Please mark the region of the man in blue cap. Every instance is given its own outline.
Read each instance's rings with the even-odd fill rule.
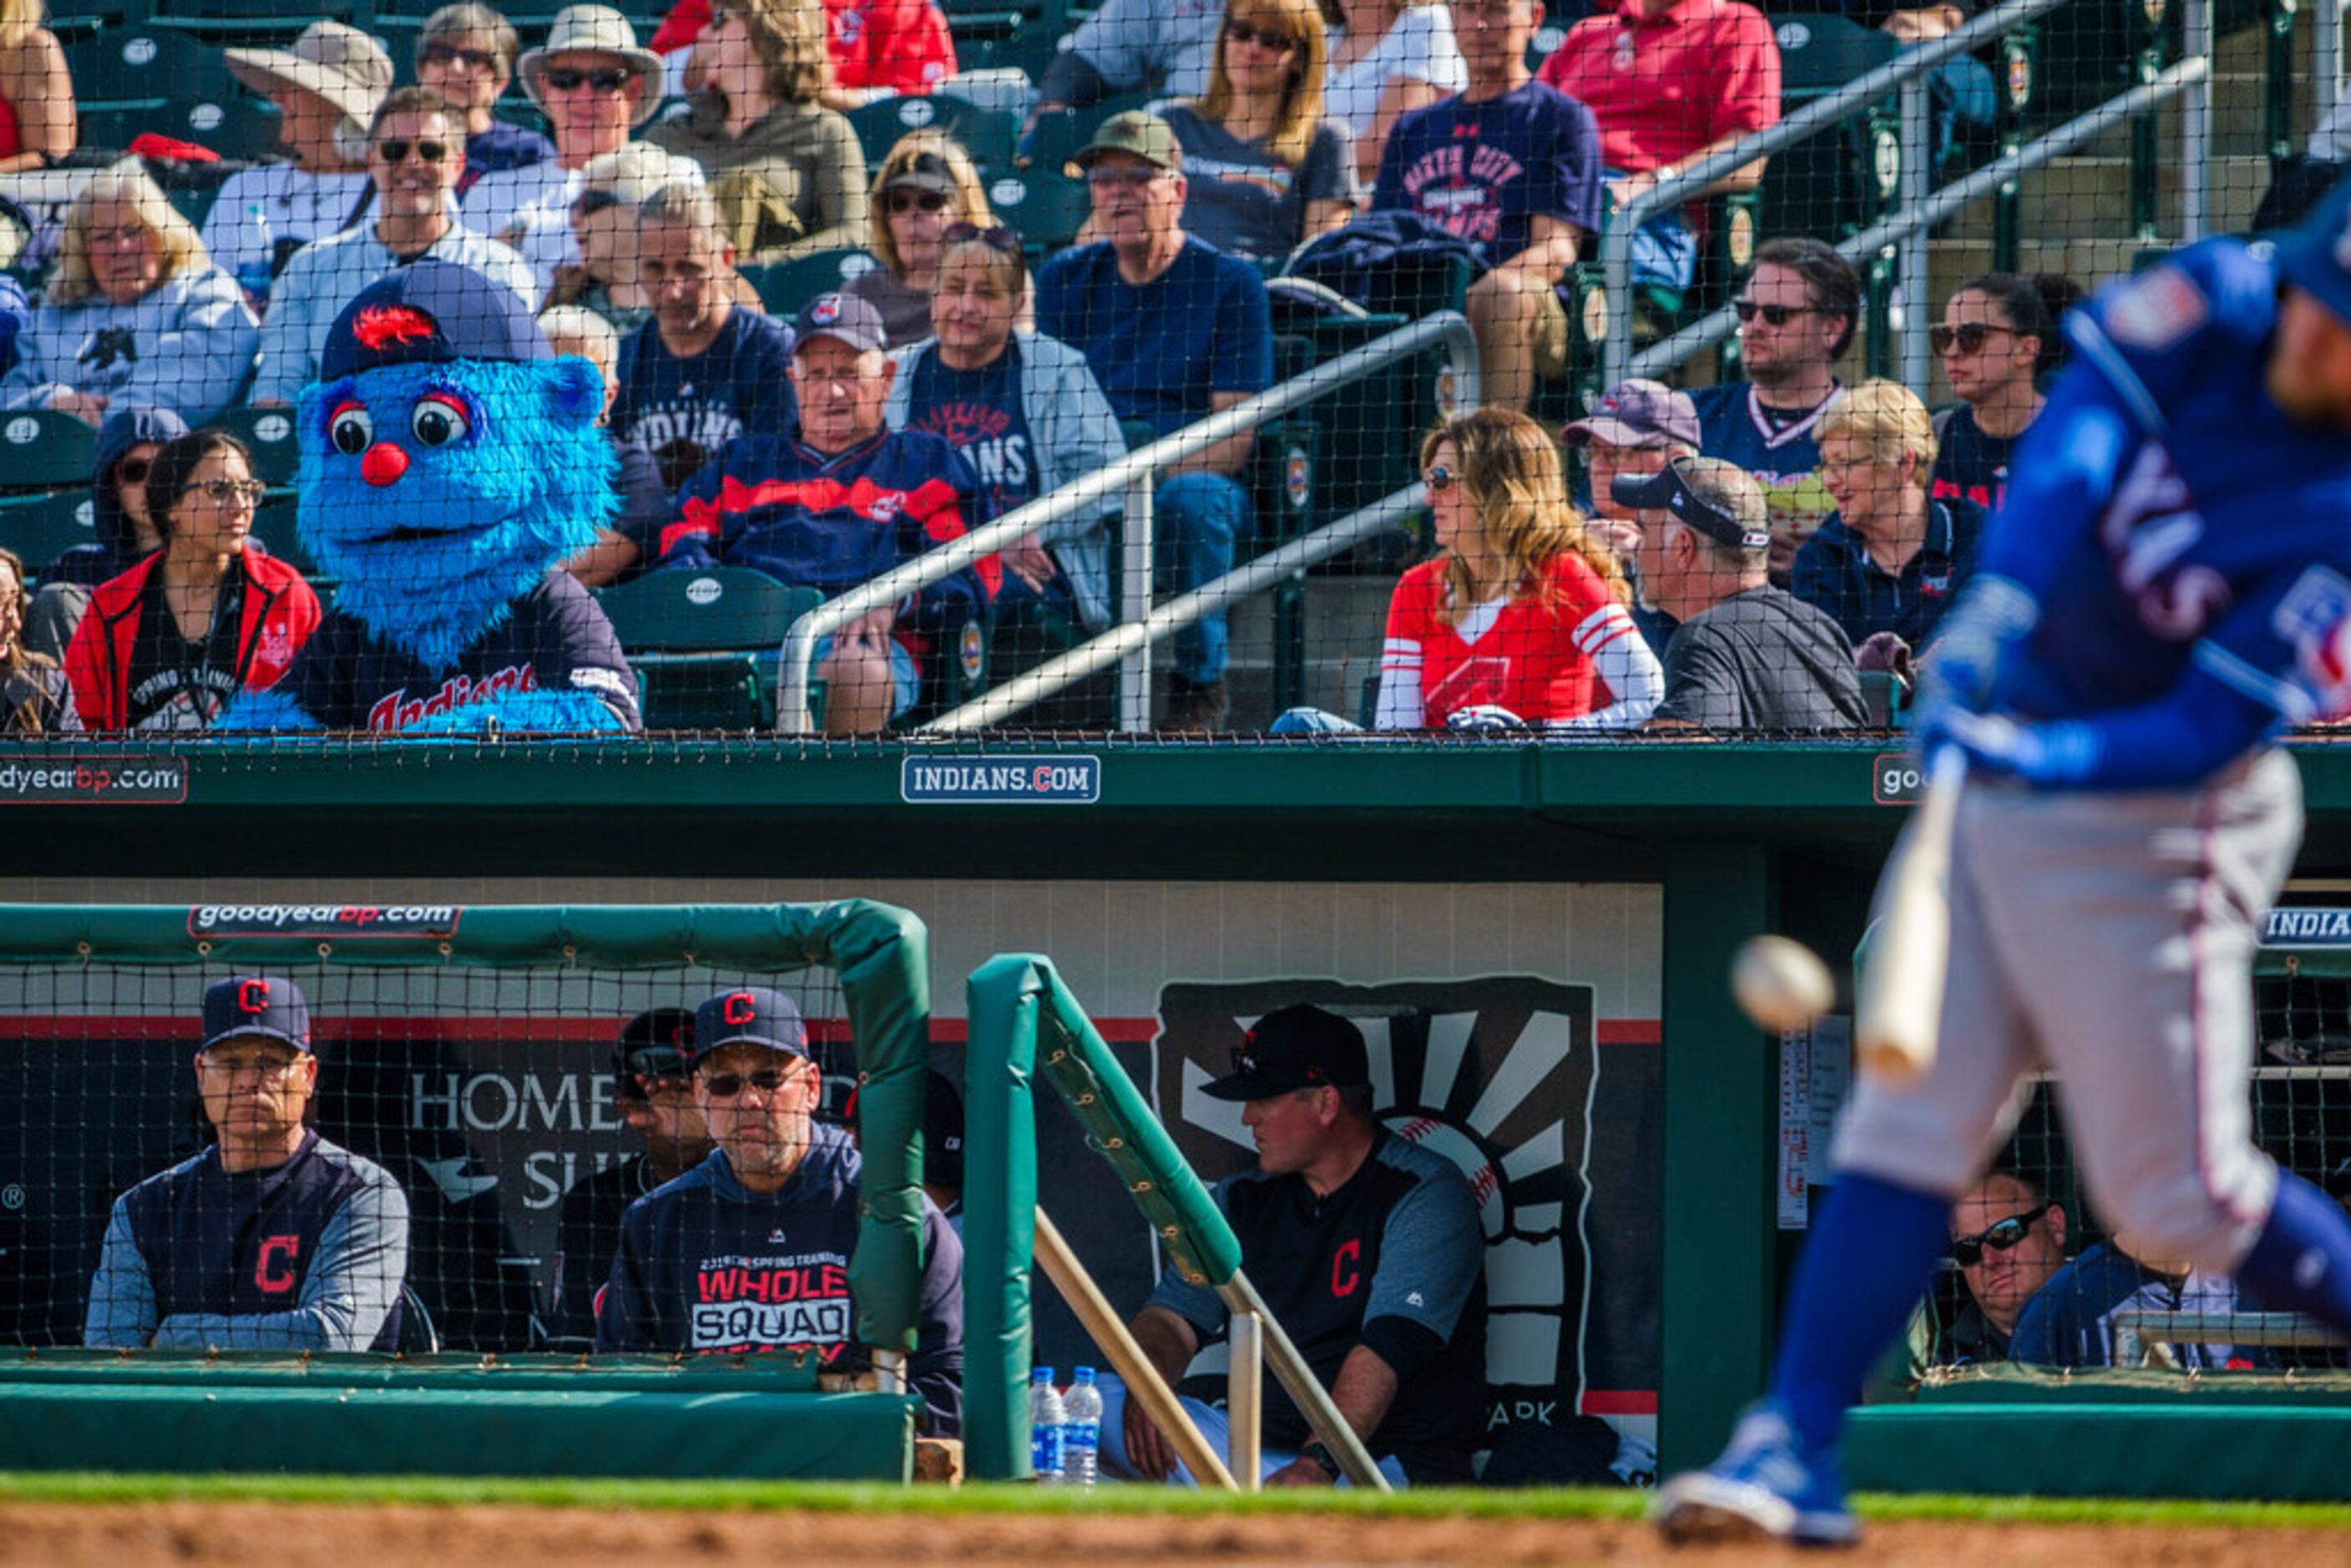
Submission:
[[[396,1343],[408,1246],[409,1206],[396,1181],[381,1167],[319,1137],[305,1122],[319,1073],[306,999],[292,980],[270,975],[241,975],[217,981],[205,993],[195,1078],[216,1142],[204,1152],[134,1186],[114,1205],[86,1314],[85,1341],[91,1346],[291,1351],[391,1350]]]
[[[697,1008],[687,1058],[695,1100],[718,1149],[704,1163],[631,1206],[623,1219],[618,1253],[596,1309],[597,1351],[728,1354],[787,1351],[813,1353],[828,1372],[858,1372],[868,1359],[857,1341],[849,1270],[857,1238],[861,1159],[847,1129],[814,1121],[822,1082],[799,1008],[778,990],[747,985],[709,997]],[[926,1402],[929,1435],[956,1436],[960,1427],[962,1246],[934,1202],[924,1202],[924,1273],[917,1345],[907,1364],[911,1386]]]
[[[1905,1325],[1949,1243],[1950,1208],[2013,1125],[2022,1075],[2045,1066],[2064,1081],[2068,1133],[2105,1221],[2151,1254],[2238,1280],[2272,1310],[2299,1311],[2351,1333],[2351,1220],[2316,1186],[2281,1169],[2252,1143],[2247,1088],[2254,1036],[2249,963],[2302,834],[2299,776],[2274,739],[2285,727],[2351,716],[2351,189],[2272,250],[2210,240],[2105,292],[2064,322],[2075,358],[2018,451],[2012,485],[1934,649],[1917,737],[1932,771],[1955,753],[1968,768],[1949,850],[1948,970],[1934,1061],[1903,1082],[1865,1075],[1846,1107],[1832,1153],[1838,1177],[1800,1260],[1770,1395],[1744,1415],[1719,1459],[1660,1489],[1656,1518],[1673,1539],[1764,1535],[1817,1544],[1855,1539],[1836,1456],[1843,1415],[1876,1359]]]

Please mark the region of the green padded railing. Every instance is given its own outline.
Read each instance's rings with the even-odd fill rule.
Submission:
[[[927,1068],[930,1006],[926,926],[910,912],[864,899],[815,904],[717,905],[461,906],[445,935],[339,936],[319,934],[351,925],[323,910],[296,936],[207,936],[202,913],[183,905],[0,905],[0,963],[126,965],[321,963],[350,966],[521,967],[546,965],[634,969],[705,966],[772,974],[829,965],[838,979],[859,1060],[858,1123],[862,1160],[859,1239],[851,1270],[860,1341],[880,1351],[910,1352],[915,1343],[921,1291],[922,1121]]]
[[[967,1468],[977,1479],[1024,1479],[1030,1475],[1026,1395],[1032,1344],[1029,1287],[1037,1196],[1032,1087],[1038,1067],[1079,1119],[1092,1145],[1110,1162],[1172,1259],[1189,1279],[1216,1288],[1230,1283],[1239,1267],[1239,1246],[1220,1210],[1048,959],[1031,954],[990,958],[967,981],[966,1276],[966,1437]]]

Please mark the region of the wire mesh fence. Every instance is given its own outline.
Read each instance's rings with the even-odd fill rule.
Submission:
[[[0,540],[6,724],[16,731],[901,735],[939,721],[1160,607],[1150,646],[949,726],[1071,732],[1814,735],[1894,727],[2066,350],[2057,322],[2085,294],[2141,276],[2142,309],[2163,303],[2163,258],[2199,235],[2271,233],[2299,219],[2338,170],[2335,24],[2290,6],[2010,3],[1933,60],[1971,7],[1601,6],[1508,0],[867,5],[800,0],[515,12],[375,0],[329,24],[261,3],[59,7],[0,158]],[[934,571],[788,653],[794,623],[997,520],[1018,516],[996,550]],[[1071,486],[1234,405],[1320,372],[1313,393],[1071,501]],[[1476,364],[1431,346],[1332,376],[1341,358],[1447,310],[1468,319]],[[1385,505],[1358,538],[1228,600],[1212,590],[1238,568]],[[1643,193],[1802,114],[1820,124],[1654,213]],[[1896,234],[1921,197],[1978,173],[1987,188],[1910,240]],[[1603,237],[1622,227],[1625,277],[1607,277]],[[2077,123],[2133,89],[2138,112]]]

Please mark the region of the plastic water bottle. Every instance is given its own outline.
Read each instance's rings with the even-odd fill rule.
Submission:
[[[236,282],[256,305],[267,298],[273,278],[274,236],[264,204],[256,202],[247,206],[240,246],[242,254],[235,274]]]
[[[1091,1489],[1097,1480],[1101,1428],[1103,1413],[1103,1400],[1096,1384],[1096,1371],[1092,1366],[1075,1366],[1072,1384],[1064,1396],[1063,1458],[1067,1484]]]
[[[1032,1437],[1032,1469],[1037,1481],[1041,1484],[1061,1484],[1064,1479],[1064,1427],[1067,1417],[1061,1399],[1053,1383],[1053,1368],[1042,1365],[1032,1370],[1030,1402]]]

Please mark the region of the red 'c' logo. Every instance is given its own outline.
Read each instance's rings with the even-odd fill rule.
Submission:
[[[269,985],[266,979],[253,978],[241,981],[237,993],[237,1003],[241,1011],[249,1014],[261,1014],[267,1010],[269,1004]]]
[[[1353,1266],[1359,1260],[1362,1249],[1361,1239],[1351,1239],[1340,1246],[1334,1253],[1332,1274],[1332,1291],[1334,1298],[1343,1298],[1352,1295],[1361,1285],[1360,1269]]]
[[[728,995],[725,999],[722,1009],[722,1018],[728,1025],[740,1025],[754,1022],[757,1019],[755,999],[749,992],[738,992]]]
[[[300,1242],[298,1235],[269,1237],[261,1242],[255,1274],[256,1284],[264,1292],[275,1294],[291,1291],[298,1283],[293,1262],[298,1255]]]

